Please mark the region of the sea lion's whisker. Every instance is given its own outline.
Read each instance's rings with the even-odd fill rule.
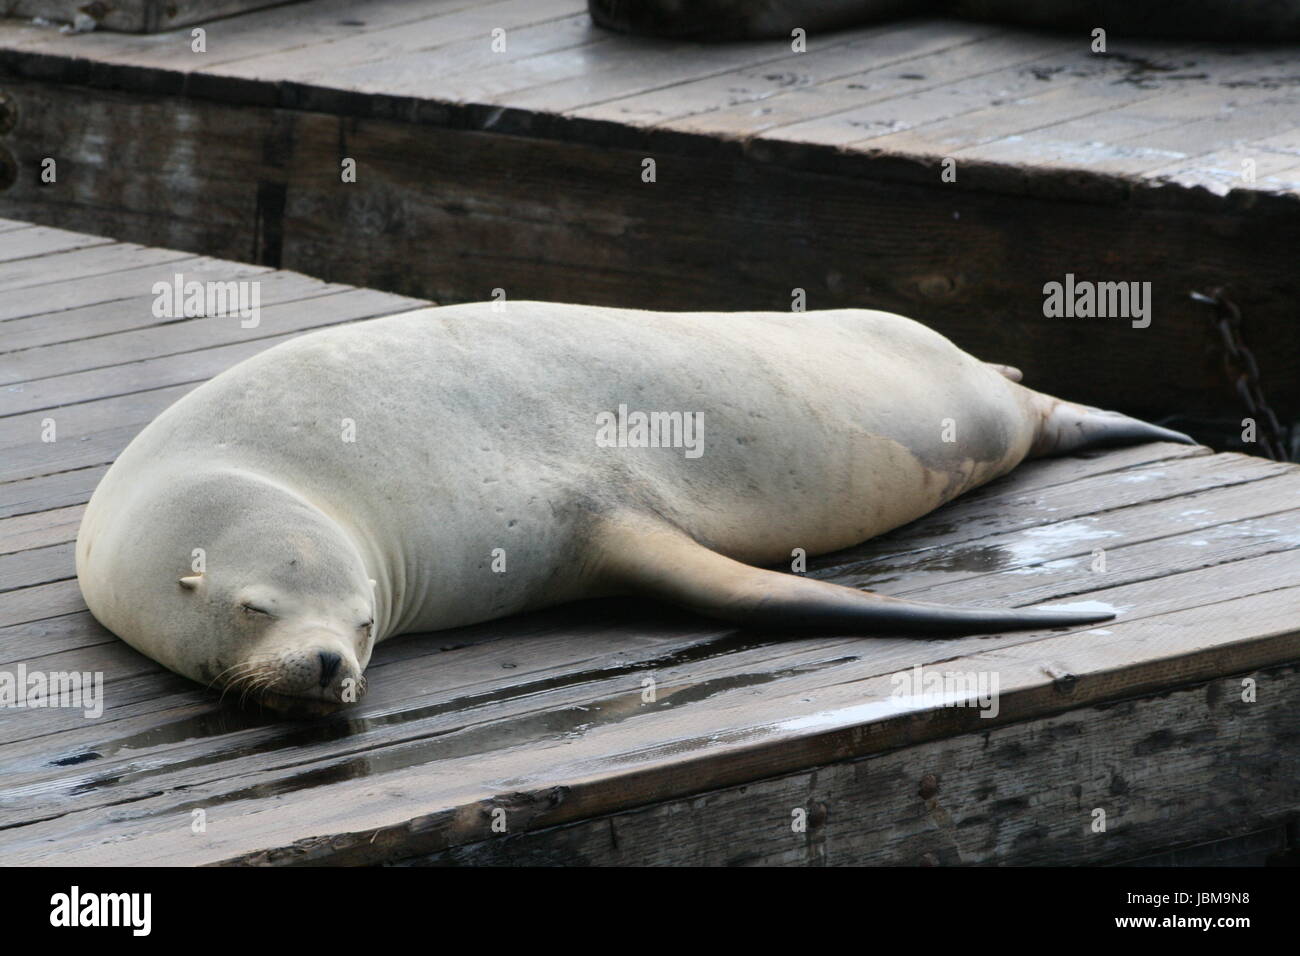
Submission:
[[[277,655],[267,654],[248,658],[223,670],[218,677],[226,679],[218,702],[224,702],[225,696],[232,691],[240,692],[240,706],[242,706],[252,690],[257,687],[267,687],[274,683],[278,676],[275,666],[278,661]]]
[[[229,666],[218,674],[208,682],[207,687],[210,689],[219,681],[226,677],[230,672],[241,668],[245,668],[249,666],[250,662],[246,660]]]

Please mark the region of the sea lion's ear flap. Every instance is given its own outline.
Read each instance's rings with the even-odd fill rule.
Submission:
[[[192,591],[197,589],[202,580],[202,574],[180,578],[178,582],[182,588]]]

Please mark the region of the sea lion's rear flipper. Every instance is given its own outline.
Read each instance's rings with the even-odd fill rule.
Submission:
[[[1080,626],[1112,619],[1113,613],[1042,609],[993,609],[945,606],[891,598],[822,581],[748,566],[712,551],[673,527],[648,520],[608,523],[601,539],[603,569],[609,589],[655,597],[713,617],[756,628],[799,628],[861,633],[967,634],[1034,628]]]
[[[1039,418],[1038,430],[1029,454],[1030,458],[1063,454],[1083,449],[1137,444],[1148,442],[1165,441],[1192,444],[1198,443],[1188,435],[1118,413],[1060,400],[1045,394],[1026,389]]]

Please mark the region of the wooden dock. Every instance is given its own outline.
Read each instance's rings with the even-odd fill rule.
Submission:
[[[994,605],[1101,602],[1120,610],[1116,622],[1092,629],[933,640],[745,633],[639,602],[601,601],[455,631],[394,639],[377,649],[364,702],[333,718],[290,723],[238,708],[137,654],[90,619],[73,578],[73,542],[83,505],[109,462],[144,424],[184,392],[237,361],[303,330],[421,307],[427,303],[276,270],[2,220],[0,224],[0,673],[100,672],[104,680],[104,713],[93,720],[77,709],[0,709],[0,864],[593,863],[839,864],[1118,863],[1207,844],[1281,852],[1300,811],[1300,467],[1165,443],[1034,463],[909,526],[857,549],[817,560],[809,572],[839,582],[943,602]],[[150,288],[180,272],[188,278],[260,281],[263,313],[256,330],[228,318],[155,319]],[[964,693],[927,695],[916,671],[997,680],[996,707],[972,708]]]
[[[1245,411],[1223,368],[1211,314],[1187,294],[1223,285],[1241,308],[1268,399],[1284,423],[1300,420],[1300,338],[1292,334],[1300,287],[1300,59],[1295,48],[1109,38],[1106,53],[1093,53],[1092,37],[923,18],[810,36],[804,53],[781,41],[710,45],[623,37],[593,27],[580,0],[311,0],[206,22],[204,52],[195,52],[189,27],[153,35],[63,34],[19,19],[0,21],[0,215],[263,265],[447,303],[488,298],[499,287],[512,297],[677,309],[787,309],[797,288],[810,307],[872,306],[918,317],[966,346],[1033,370],[1043,388],[1154,419],[1178,415],[1239,421]],[[1090,281],[1151,282],[1153,323],[1137,330],[1124,320],[1044,317],[1043,285],[1070,275]],[[42,180],[45,160],[56,161],[57,181]],[[355,160],[356,182],[343,182],[344,161]],[[655,182],[644,181],[645,160],[655,161]]]

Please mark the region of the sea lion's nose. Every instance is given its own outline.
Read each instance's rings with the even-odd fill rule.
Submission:
[[[340,667],[342,660],[341,655],[333,651],[320,651],[318,655],[320,666],[320,676],[319,685],[323,688],[328,687]]]

